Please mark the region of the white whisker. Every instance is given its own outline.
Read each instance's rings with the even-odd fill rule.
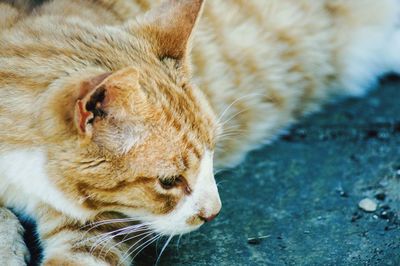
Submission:
[[[93,245],[91,250],[96,248],[101,245],[106,245],[112,240],[116,237],[118,236],[130,234],[136,232],[141,232],[145,230],[148,230],[148,227],[145,225],[141,226],[143,227],[138,228],[134,228],[134,230],[130,230],[133,228],[127,228],[129,227],[123,228],[116,234],[108,234],[105,236],[96,241]],[[117,229],[116,231],[118,231]],[[93,247],[94,245],[94,248]]]
[[[136,222],[137,220],[138,219],[130,218],[122,219],[113,219],[100,221],[95,223],[91,223],[81,227],[79,228],[82,229],[89,226],[93,225],[95,226],[93,226],[87,230],[85,232],[82,236],[81,239],[85,238],[86,235],[91,231],[100,226],[105,225],[117,223],[132,222]]]
[[[98,238],[102,239],[103,238],[111,235],[118,232],[118,233],[125,230],[129,230],[133,229],[138,228],[138,229],[144,227],[144,226],[148,226],[148,224],[138,224],[130,226],[121,228],[120,228],[116,230],[97,235],[94,236],[86,239],[83,239],[86,234],[80,238],[82,239],[82,240],[77,243],[78,244],[80,244],[91,241]],[[96,242],[99,241],[98,239]]]
[[[222,123],[219,124],[223,127],[228,123],[234,119],[241,114],[248,111],[249,109],[250,111],[250,108],[246,108],[246,109],[240,111],[233,115],[225,121]]]
[[[178,238],[176,246],[177,250],[179,250],[179,246],[181,239],[183,235],[184,234],[180,234]]]
[[[252,94],[248,94],[240,97],[233,101],[221,114],[217,120],[217,123],[219,123],[223,117],[229,110],[229,109],[233,107],[233,105],[237,103],[239,101],[244,99],[248,97],[252,97],[259,96],[261,95],[257,93],[250,93]]]
[[[156,264],[157,266],[158,264],[158,263],[163,253],[170,242],[174,236],[175,235],[171,235],[167,240],[162,249],[157,259]]]
[[[121,218],[117,219],[113,219],[103,220],[95,222],[91,222],[79,228],[81,229],[85,228],[89,226],[94,226],[94,228],[95,228],[102,225],[114,223],[120,223],[136,221],[139,220],[136,218]]]
[[[219,169],[215,171],[214,170],[214,175],[218,175],[219,173],[223,172],[223,169]]]
[[[127,250],[126,254],[123,258],[121,262],[121,263],[125,261],[128,258],[137,250],[148,243],[152,243],[153,242],[158,238],[161,236],[158,233],[157,235],[147,240],[146,241],[135,248],[135,246],[133,246]],[[130,251],[133,247],[134,249],[131,251]],[[140,242],[139,240],[138,244]]]
[[[228,182],[228,180],[222,180],[217,183],[217,187],[221,186],[219,185],[225,182]]]
[[[119,242],[118,242],[112,246],[106,251],[105,255],[107,255],[109,251],[118,246],[133,239],[137,238],[141,236],[143,237],[138,241],[144,239],[154,233],[150,231],[146,231],[137,235],[132,236],[125,239],[125,238]]]
[[[139,250],[138,250],[134,256],[133,255],[133,259],[137,257],[135,256],[137,256],[147,247],[156,241],[157,241],[163,236],[159,235],[158,235],[157,239],[156,239],[151,242],[150,242],[144,246]]]
[[[153,232],[148,230],[150,229],[148,228],[143,228],[140,230],[129,231],[127,230],[126,232],[120,233],[111,237],[106,241],[103,241],[102,244],[103,246],[100,252],[100,254],[102,254],[104,249],[106,248],[109,242],[119,235],[125,235],[123,239],[115,244],[106,251],[106,254],[112,249],[118,246],[119,245],[138,237],[145,235],[147,236],[153,234]],[[133,236],[129,237],[128,236],[132,234],[134,234]],[[137,232],[142,232],[136,235],[135,233],[139,233]]]

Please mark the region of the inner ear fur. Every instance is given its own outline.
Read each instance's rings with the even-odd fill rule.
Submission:
[[[74,114],[74,122],[79,134],[91,138],[93,134],[94,127],[97,120],[103,119],[108,116],[108,112],[113,112],[111,111],[115,106],[123,108],[124,103],[130,99],[128,99],[130,94],[134,94],[134,90],[138,87],[138,82],[139,78],[137,70],[132,67],[129,67],[113,73],[105,73],[81,82],[79,90],[79,98],[76,100]]]
[[[103,83],[105,79],[109,77],[112,73],[105,73],[84,81],[83,81],[80,86],[79,98],[76,102],[75,107],[75,123],[79,133],[91,137],[92,133],[92,124],[96,116],[105,116],[105,112],[102,108],[102,104],[105,98],[105,87]]]
[[[160,59],[169,58],[180,60],[184,59],[189,52],[190,48],[190,44],[194,30],[200,18],[204,4],[204,0],[167,0],[160,6],[150,11],[141,18],[141,26],[144,33],[149,39]]]

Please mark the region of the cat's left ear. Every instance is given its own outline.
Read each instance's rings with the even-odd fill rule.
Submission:
[[[75,125],[80,135],[84,136],[89,140],[99,127],[98,123],[105,120],[108,115],[115,117],[122,114],[118,108],[125,107],[130,104],[136,99],[131,96],[135,95],[137,99],[140,95],[135,91],[139,87],[138,80],[138,74],[137,70],[131,67],[129,67],[113,73],[105,73],[88,79],[82,82],[79,87],[79,97],[76,101],[75,105],[74,118]]]
[[[181,61],[185,59],[190,50],[191,41],[194,29],[200,18],[204,4],[204,0],[166,0],[162,5],[150,11],[141,18],[139,18],[140,31],[148,38],[156,53],[160,59],[166,58],[170,58]]]

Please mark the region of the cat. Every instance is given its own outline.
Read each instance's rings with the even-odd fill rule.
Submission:
[[[33,218],[38,223],[38,234],[44,250],[42,265],[130,265],[135,254],[162,235],[171,237],[195,230],[218,215],[221,205],[213,170],[238,165],[249,151],[272,141],[300,117],[316,111],[326,102],[345,96],[362,96],[386,73],[400,71],[400,54],[397,50],[400,44],[400,0],[215,0],[206,2],[202,0],[58,0],[48,1],[32,9],[25,1],[0,1],[0,197],[2,206],[11,207]],[[20,265],[27,252],[21,240],[22,228],[10,231],[17,253],[2,257],[4,265]],[[11,223],[17,219],[6,209],[2,208],[8,214],[1,219]]]

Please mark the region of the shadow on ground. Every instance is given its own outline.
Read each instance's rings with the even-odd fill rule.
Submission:
[[[306,119],[273,145],[252,153],[240,167],[219,174],[219,187],[224,206],[221,214],[215,221],[203,227],[198,231],[183,237],[178,246],[176,240],[166,248],[158,265],[371,265],[400,265],[400,120],[397,116],[400,112],[400,79],[391,78],[384,81],[380,89],[365,99],[352,100],[326,107],[324,112]],[[157,247],[149,248],[137,258],[137,264],[141,266],[154,264],[164,241],[160,241]],[[371,214],[357,209],[358,202],[366,196],[378,202],[378,209]],[[262,240],[249,238],[266,237]]]
[[[365,99],[356,99],[326,107],[324,112],[306,119],[286,136],[272,145],[250,154],[245,163],[236,169],[219,174],[219,187],[223,203],[223,211],[216,221],[181,239],[177,247],[177,240],[167,248],[158,265],[400,265],[400,120],[397,116],[400,112],[400,79],[390,78],[383,82],[380,89]],[[378,202],[378,210],[368,214],[358,209],[358,202],[367,196]],[[138,265],[152,265],[157,259],[156,250],[153,246],[138,258]],[[268,236],[262,240],[249,240],[249,238]],[[159,242],[158,252],[164,241]]]

